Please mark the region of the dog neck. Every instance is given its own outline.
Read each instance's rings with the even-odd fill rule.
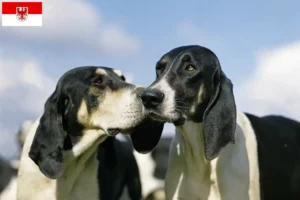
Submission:
[[[203,126],[203,124],[201,123],[197,123],[190,121],[186,121],[184,125],[176,127],[177,131],[176,132],[176,137],[178,138],[180,153],[185,161],[185,163],[190,163],[185,167],[187,168],[187,172],[198,174],[203,177],[207,174],[207,172],[210,168],[210,162],[206,160],[204,150]]]
[[[108,136],[104,131],[100,130],[88,130],[84,131],[83,136],[77,142],[70,151],[65,151],[64,153],[64,157],[65,163],[69,163],[72,160],[76,160],[80,157],[81,163],[85,163],[90,156],[94,153],[95,153],[97,148],[99,144],[103,142]]]

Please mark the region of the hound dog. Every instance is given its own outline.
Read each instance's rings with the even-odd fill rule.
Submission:
[[[120,71],[104,67],[79,67],[66,72],[58,81],[56,88],[52,95],[47,99],[42,116],[33,123],[26,138],[21,157],[20,165],[18,173],[18,179],[17,200],[24,200],[95,200],[99,200],[99,190],[97,182],[97,176],[98,164],[96,152],[99,144],[110,136],[115,136],[118,132],[127,133],[131,133],[131,137],[134,147],[137,151],[146,153],[152,150],[158,142],[164,125],[148,118],[138,94],[144,89],[125,82],[125,78]],[[147,144],[150,140],[151,145]]]
[[[17,173],[19,166],[19,154],[17,159],[14,159],[9,162],[4,159],[0,156],[0,200],[14,200],[16,199],[17,187]],[[26,135],[31,124],[31,121],[24,121],[21,125],[20,129],[17,134],[17,140],[19,144],[19,147],[21,150],[24,143]]]
[[[104,142],[99,145],[98,152],[97,156],[100,163],[98,169],[98,179],[100,194],[100,199],[109,200],[142,200],[142,186],[140,178],[139,170],[137,162],[133,153],[132,143],[128,141],[121,141],[113,137],[108,137]]]
[[[167,199],[202,200],[275,200],[279,199],[293,200],[300,199],[300,123],[281,116],[272,116],[259,117],[249,114],[237,112],[233,92],[233,86],[222,70],[217,56],[206,47],[196,46],[184,46],[176,48],[163,55],[156,65],[156,80],[142,93],[141,97],[144,105],[151,114],[152,118],[158,121],[175,123],[176,129],[176,135],[173,139],[170,149],[170,154],[166,178],[165,189]]]
[[[169,147],[172,137],[168,138],[162,137],[159,142],[155,148],[151,153],[144,155],[145,154],[140,154],[136,152],[134,154],[138,164],[141,179],[142,187],[142,192],[144,199],[151,200],[160,199],[164,194],[164,183],[167,167]]]
[[[109,137],[103,142],[99,146],[97,150],[97,158],[99,163],[98,170],[98,183],[99,191],[101,191],[99,199],[112,200],[126,199],[127,200],[140,200],[142,195],[141,190],[141,184],[138,166],[137,167],[137,162],[134,156],[131,142],[122,142],[116,139],[117,138],[113,136]],[[32,120],[27,120],[22,123],[20,129],[17,135],[19,144],[21,150],[22,148],[29,129],[33,122]],[[6,200],[16,199],[16,193],[17,187],[10,187],[9,195],[3,195],[9,192],[2,192],[4,193],[1,197],[1,183],[0,185],[0,199]],[[13,178],[12,182],[13,181],[17,178]],[[0,183],[2,180],[0,178]]]
[[[0,155],[0,200],[9,200],[16,199],[16,195],[17,181],[16,182],[17,169],[9,162],[5,159],[4,159],[2,155]]]

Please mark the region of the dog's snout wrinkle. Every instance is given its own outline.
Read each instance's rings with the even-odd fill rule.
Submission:
[[[161,92],[157,90],[151,89],[153,90],[147,89],[141,94],[141,97],[143,104],[146,108],[155,108],[163,102],[164,98],[164,93]]]

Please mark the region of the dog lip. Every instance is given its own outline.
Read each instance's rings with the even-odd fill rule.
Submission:
[[[166,117],[158,113],[154,112],[150,112],[149,115],[153,120],[166,122],[171,123],[172,123],[176,126],[182,126],[185,122],[186,118],[180,113],[177,114],[179,115],[175,118],[174,119]]]
[[[174,121],[173,124],[176,126],[180,126],[184,125],[185,121],[185,118],[184,117],[180,117],[180,118]]]
[[[167,123],[172,123],[176,126],[180,126],[184,125],[186,118],[182,113],[177,112],[177,116],[174,118],[173,119],[162,115],[156,112],[152,111],[150,111],[148,115],[154,120],[158,121],[169,122]]]
[[[162,121],[167,121],[167,118],[166,118],[159,114],[154,112],[150,112],[149,115],[152,119]]]
[[[109,135],[114,136],[121,132],[122,131],[118,128],[110,128],[107,130]]]

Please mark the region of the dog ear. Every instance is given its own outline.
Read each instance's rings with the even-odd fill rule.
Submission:
[[[44,175],[52,179],[60,177],[63,172],[63,155],[64,137],[63,124],[62,113],[64,112],[63,105],[59,100],[59,93],[57,88],[56,90],[48,99],[45,104],[44,112],[41,118],[34,137],[29,153],[29,157],[39,166],[39,168]]]
[[[159,141],[161,137],[164,125],[164,122],[155,121],[149,118],[150,119],[146,119],[143,123],[136,127],[130,135],[131,137],[132,143],[134,148],[137,152],[145,154],[150,152],[155,148]]]
[[[204,143],[205,152],[205,156],[208,161],[212,160],[218,156],[222,148],[231,142],[234,143],[234,135],[236,127],[236,107],[234,98],[233,93],[233,86],[231,82],[221,70],[217,69],[213,77],[214,85],[214,93],[204,113],[203,121]]]

